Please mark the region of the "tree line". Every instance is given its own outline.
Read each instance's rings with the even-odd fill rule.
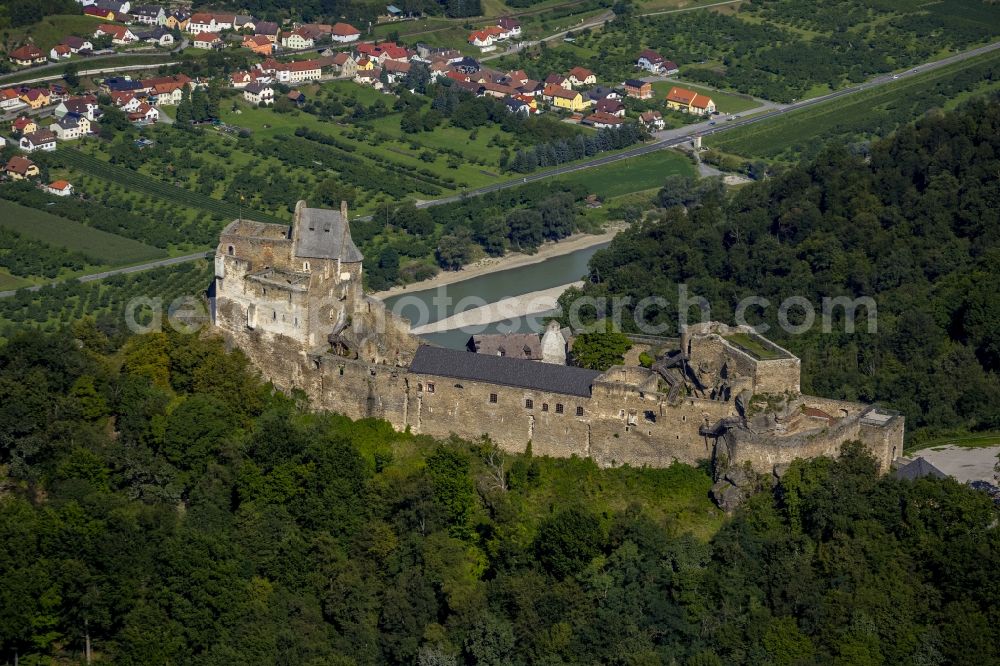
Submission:
[[[879,476],[860,446],[847,446],[840,460],[799,461],[731,518],[725,519],[705,497],[712,481],[703,469],[677,464],[665,469],[598,469],[591,461],[505,453],[488,442],[438,441],[392,430],[388,423],[313,413],[299,397],[279,394],[250,375],[243,355],[225,352],[221,340],[169,332],[129,337],[109,326],[86,320],[57,334],[21,333],[0,346],[0,521],[0,660],[84,662],[89,645],[96,662],[131,664],[381,664],[675,663],[686,666],[830,664],[997,663],[1000,643],[996,572],[1000,564],[998,512],[988,497],[948,479],[907,482]]]

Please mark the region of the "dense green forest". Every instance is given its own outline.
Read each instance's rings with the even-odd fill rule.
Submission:
[[[630,296],[634,303],[652,294],[666,297],[671,306],[646,312],[648,322],[676,325],[678,284],[687,284],[690,293],[709,299],[713,319],[732,322],[737,303],[746,296],[765,297],[770,307],[749,309],[749,322],[769,324],[769,334],[803,359],[803,391],[834,397],[877,401],[905,412],[909,429],[997,429],[1000,425],[1000,348],[996,332],[1000,326],[1000,235],[1000,98],[972,101],[955,112],[933,115],[873,145],[867,158],[837,146],[770,179],[749,185],[728,197],[719,186],[673,178],[659,194],[664,211],[618,236],[609,248],[591,259],[590,280],[582,292],[591,296]],[[840,320],[829,334],[820,329],[823,297],[872,297],[877,303],[877,332],[869,333],[863,310],[856,333],[848,333]],[[778,305],[789,296],[803,296],[813,304],[818,319],[805,335],[787,335],[777,325]],[[800,323],[804,311],[796,307],[789,312],[792,323]],[[564,305],[581,296],[580,290],[565,294]],[[697,307],[687,314],[697,319]]]
[[[249,376],[242,355],[224,353],[221,342],[170,333],[128,338],[85,321],[60,334],[20,334],[0,349],[0,661],[82,663],[88,637],[97,663],[134,664],[569,664],[987,664],[1000,660],[1000,535],[990,498],[949,480],[897,481],[876,476],[873,462],[850,446],[842,459],[796,463],[773,491],[760,494],[726,522],[706,498],[711,481],[703,469],[677,465],[667,469],[597,469],[590,461],[502,454],[487,442],[438,441],[393,431],[385,423],[309,413],[298,397],[275,394]]]

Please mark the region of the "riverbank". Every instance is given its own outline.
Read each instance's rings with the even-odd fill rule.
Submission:
[[[558,299],[569,287],[581,287],[583,282],[577,282],[506,298],[490,304],[462,311],[435,322],[411,328],[411,333],[418,335],[463,329],[475,328],[478,333],[489,324],[504,321],[511,321],[522,317],[553,311],[557,306]]]
[[[556,242],[549,242],[542,245],[535,254],[510,253],[502,257],[488,257],[468,265],[458,271],[444,271],[432,278],[372,294],[375,298],[384,299],[401,294],[429,290],[488,274],[542,262],[552,258],[610,242],[627,225],[620,224],[608,227],[601,234],[576,234]]]

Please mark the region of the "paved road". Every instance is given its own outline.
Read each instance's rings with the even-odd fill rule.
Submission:
[[[132,55],[141,56],[154,56],[168,58],[182,50],[188,46],[189,40],[185,37],[173,48],[168,51],[126,51],[110,54],[97,56],[81,57],[68,61],[48,63],[44,65],[23,69],[0,76],[0,84],[7,80],[16,78],[27,72],[42,71],[57,68],[64,68],[67,64],[74,63],[78,64],[98,62],[109,59]],[[33,79],[29,81],[14,81],[18,84],[31,83],[41,80],[50,80],[54,78],[61,78],[61,73],[60,75],[43,79]],[[150,67],[173,63],[156,63],[148,65]]]
[[[79,282],[88,282],[103,279],[114,275],[134,273],[156,268],[174,265],[208,257],[215,253],[211,251],[203,251],[203,252],[182,256],[169,258],[92,274],[76,278]],[[61,281],[40,285],[25,288],[31,291],[39,291],[42,287],[60,283]],[[14,290],[0,292],[0,298],[12,297],[17,291]]]

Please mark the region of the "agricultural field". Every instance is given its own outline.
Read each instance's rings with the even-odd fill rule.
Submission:
[[[644,48],[651,48],[680,64],[682,79],[782,103],[817,95],[878,75],[922,63],[993,40],[1000,34],[1000,4],[971,0],[952,0],[946,3],[916,3],[905,0],[879,0],[871,3],[860,0],[786,0],[778,2],[740,4],[736,12],[704,11],[618,18],[598,30],[580,32],[571,49],[559,44],[506,58],[504,65],[522,67],[534,77],[580,65],[596,72],[602,81],[620,81],[636,74],[635,57]]]
[[[934,108],[950,108],[972,95],[1000,89],[1000,53],[994,51],[953,65],[889,83],[872,91],[851,95],[706,138],[705,145],[722,152],[748,158],[760,158],[774,160],[793,160],[809,156],[826,142],[836,139],[846,143],[859,142],[886,136],[901,125],[912,121]]]
[[[97,281],[87,282],[70,281],[45,287],[37,291],[20,290],[15,296],[0,299],[0,340],[25,326],[47,331],[55,331],[86,316],[91,316],[104,321],[109,330],[125,330],[125,317],[126,307],[130,300],[140,296],[151,299],[159,299],[162,304],[160,311],[165,325],[170,306],[176,299],[186,297],[201,301],[212,280],[213,272],[212,263],[208,261],[197,261],[126,275],[117,275]],[[151,313],[139,310],[136,318],[145,323]]]
[[[138,242],[92,228],[71,220],[55,216],[44,211],[26,207],[0,198],[0,227],[14,231],[24,238],[39,241],[49,245],[81,253],[93,261],[96,265],[113,266],[132,264],[164,257],[167,252]]]
[[[719,112],[723,114],[733,114],[761,107],[761,102],[750,97],[707,88],[678,80],[670,81],[656,81],[652,85],[656,99],[662,101],[672,87],[679,86],[707,96],[712,98],[716,105]]]
[[[603,199],[607,199],[661,187],[669,175],[695,175],[694,166],[688,158],[680,153],[670,150],[663,150],[601,166],[576,172],[554,179],[560,182],[583,185]]]
[[[27,286],[30,286],[31,282],[23,278],[15,277],[0,269],[0,291],[12,290]]]

